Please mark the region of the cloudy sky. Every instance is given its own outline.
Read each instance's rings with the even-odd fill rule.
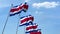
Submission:
[[[38,25],[38,29],[41,29],[42,34],[60,34],[60,0],[0,0],[0,34],[2,33],[3,27],[7,18],[9,12],[11,8],[11,4],[15,5],[13,6],[20,5],[22,3],[27,2],[29,6],[29,7],[28,11],[25,13],[23,12],[19,15],[21,16],[16,15],[11,17],[9,17],[8,22],[6,28],[4,32],[4,34],[16,34],[16,30],[17,24],[19,21],[19,17],[29,15],[29,14],[33,15],[35,19],[34,18],[34,23],[37,23]],[[21,27],[19,27],[18,32],[18,34],[25,34],[25,26]]]

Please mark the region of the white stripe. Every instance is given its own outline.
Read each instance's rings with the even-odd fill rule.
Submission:
[[[30,26],[25,26],[27,27],[36,26],[38,25],[28,25]]]
[[[25,17],[21,19],[19,20],[23,20],[27,18],[28,17]]]
[[[14,14],[20,12],[22,10],[17,10],[19,11],[10,12],[10,14]]]
[[[29,18],[33,16],[26,16],[20,20],[24,20],[25,18]]]
[[[22,25],[28,22],[23,22],[25,23],[20,23],[20,25]]]
[[[30,26],[25,26],[27,27],[31,27],[33,25],[28,25]]]
[[[31,20],[27,21],[29,22],[26,21],[20,24],[22,24],[29,23]]]
[[[28,16],[28,18],[32,17],[33,16]]]
[[[26,23],[28,23],[33,20],[25,21]],[[24,23],[24,22],[23,22]]]
[[[26,23],[28,23],[32,20],[27,21],[29,22],[26,21],[22,23],[19,24],[22,25]]]
[[[27,32],[35,30],[37,30],[37,27],[36,29],[32,29],[26,30]]]
[[[32,20],[30,20],[26,22],[29,23],[31,21],[32,23]]]

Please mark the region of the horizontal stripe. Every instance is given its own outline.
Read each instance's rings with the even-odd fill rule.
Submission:
[[[32,27],[28,28],[25,30],[30,31],[36,29],[37,29],[37,27],[33,28]]]
[[[20,18],[22,20],[26,17],[32,16],[30,15],[26,15],[28,16],[24,16]]]
[[[21,20],[21,23],[27,22],[29,18],[24,18],[26,19]]]
[[[28,24],[33,22],[30,20],[30,21],[22,23],[19,24],[23,26],[24,25],[28,26],[26,25],[30,25]]]
[[[36,29],[32,29],[26,30],[27,32],[30,31],[37,30],[37,27]]]
[[[33,21],[31,20],[28,21],[24,21],[24,22],[20,24],[28,23],[30,22],[31,24],[32,22],[29,21]]]
[[[25,18],[21,20],[21,23],[28,22],[26,21],[32,20],[33,22],[34,18],[32,17],[28,17],[30,18],[25,17]]]
[[[41,34],[40,30],[39,32],[30,32],[30,34]]]
[[[18,12],[13,14],[10,14],[10,16],[13,16],[17,14],[21,13],[21,11]]]
[[[21,19],[19,20],[22,20],[26,17],[28,16],[24,16],[19,18]]]
[[[37,30],[27,31],[26,32],[26,33],[35,32],[41,32],[41,29],[35,29]]]
[[[33,16],[30,15],[25,16],[21,17],[21,20],[25,19],[26,16],[28,18]]]
[[[37,30],[33,30],[29,31],[26,31],[26,33],[35,32],[39,31]]]
[[[35,25],[30,25],[32,26],[26,27],[26,30],[35,29],[37,28],[37,25],[33,26]]]
[[[33,23],[28,25],[25,27],[35,26],[39,26],[35,23]]]

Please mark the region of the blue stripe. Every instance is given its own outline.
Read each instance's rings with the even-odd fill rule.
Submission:
[[[20,5],[15,5],[17,6],[13,6],[12,8],[16,8]]]
[[[31,21],[25,26],[32,25],[33,25],[32,21]]]
[[[17,14],[21,13],[21,11],[18,12],[13,14],[10,14],[10,16],[13,16]]]
[[[28,16],[24,16],[19,19],[21,19],[29,16],[27,15]]]
[[[28,23],[24,23],[26,24],[18,25],[21,26],[28,25]]]
[[[18,7],[19,5],[15,6],[13,7]]]
[[[24,16],[19,19],[21,19],[27,16]]]
[[[25,17],[32,16],[30,15],[26,15],[28,16],[24,16],[19,19],[21,19]]]
[[[23,9],[22,11],[27,12],[25,11],[28,11]]]
[[[34,30],[32,31],[27,32],[25,33],[36,32],[39,30]]]
[[[33,25],[33,23],[32,22],[28,22],[30,23],[26,23],[18,26],[24,26],[24,25],[28,26],[29,25]]]
[[[27,33],[34,32],[41,31],[41,29],[39,29],[35,30],[26,32]]]

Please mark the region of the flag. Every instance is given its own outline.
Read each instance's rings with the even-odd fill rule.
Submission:
[[[18,5],[11,8],[10,12],[10,16],[11,16],[21,13],[22,11],[26,12],[28,10],[28,6],[26,2],[25,4]]]
[[[14,16],[13,15],[21,13],[22,7],[23,6],[18,5],[13,7],[12,7],[10,11],[10,16]]]
[[[28,23],[32,23],[34,19],[34,17],[30,15],[22,17],[21,17],[20,21],[20,25],[27,25]]]
[[[30,24],[27,26],[26,25],[26,30],[27,32],[32,31],[37,29],[37,24],[32,24],[34,25]]]

